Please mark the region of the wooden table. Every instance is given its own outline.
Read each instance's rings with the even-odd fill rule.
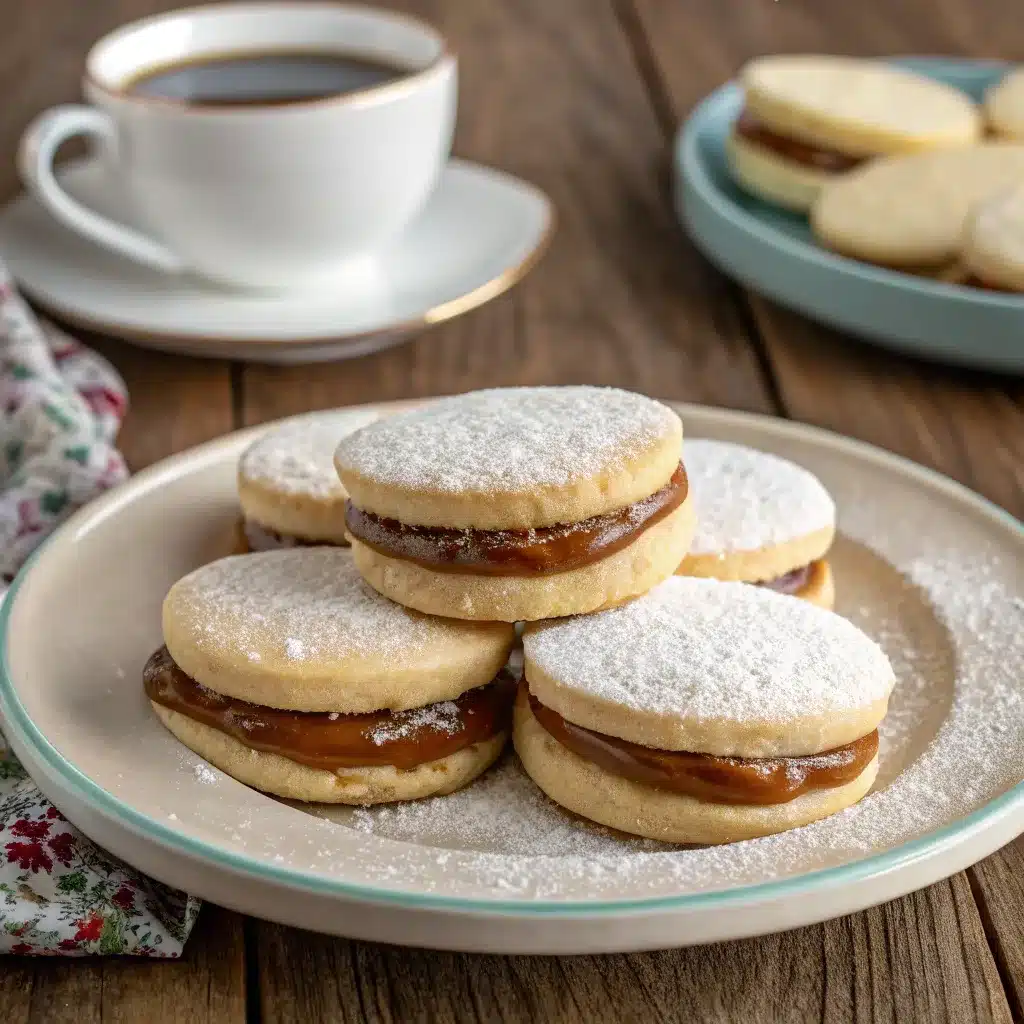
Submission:
[[[1024,57],[1024,19],[1008,0],[525,0],[410,0],[401,6],[429,18],[449,34],[460,57],[463,87],[456,152],[509,169],[543,186],[558,205],[559,225],[551,250],[533,274],[509,295],[394,350],[350,363],[286,369],[160,356],[102,339],[88,339],[113,359],[129,382],[133,407],[122,434],[123,449],[134,469],[235,428],[307,409],[453,392],[502,384],[573,383],[615,384],[660,396],[783,415],[856,436],[941,470],[1021,516],[1024,512],[1024,386],[1019,382],[948,370],[890,356],[791,315],[729,283],[694,252],[673,219],[667,193],[668,139],[689,108],[753,54],[778,50]],[[206,906],[182,961],[171,964],[109,960],[42,962],[9,959],[0,966],[0,1018],[8,1024],[113,1021],[125,1022],[508,1021],[1010,1021],[1024,1015],[1024,847],[1022,839],[963,874],[868,912],[782,935],[678,951],[598,958],[512,958],[441,954],[321,937]],[[38,110],[73,97],[88,43],[119,23],[174,5],[164,0],[3,0],[0,32],[0,200],[16,193],[12,156],[21,128]]]

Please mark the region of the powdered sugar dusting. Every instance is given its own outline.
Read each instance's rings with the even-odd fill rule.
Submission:
[[[646,397],[613,388],[579,387],[495,388],[447,399],[375,423],[346,437],[338,447],[336,459],[341,468],[393,486],[449,492],[509,493],[540,486],[559,486],[619,467],[677,429],[675,412]]]
[[[240,476],[283,494],[308,496],[319,500],[342,499],[346,496],[333,464],[333,456],[339,440],[347,434],[377,419],[379,413],[360,410],[338,410],[314,413],[293,419],[270,430],[248,448],[240,459],[239,468]]]
[[[832,526],[835,522],[835,505],[827,490],[812,473],[788,460],[741,445],[720,441],[686,438],[683,455],[697,516],[697,526],[691,549],[692,554],[711,554],[752,550],[784,543]]]
[[[455,702],[450,700],[435,703],[427,706],[394,713],[386,720],[382,722],[368,735],[372,742],[378,746],[410,736],[422,729],[428,729],[446,735],[454,735],[460,730],[461,720],[459,708]]]
[[[383,654],[399,659],[414,657],[423,645],[459,628],[457,624],[418,615],[379,595],[362,580],[347,549],[326,546],[297,548],[228,557],[195,570],[173,587],[169,601],[187,621],[199,648],[211,652],[225,648],[247,650],[250,662],[280,663],[282,652],[287,661]]]
[[[867,707],[888,696],[894,679],[885,652],[846,619],[798,600],[745,584],[676,576],[630,604],[594,615],[561,621],[524,637],[525,657],[564,686],[625,708],[699,721],[785,721]]]

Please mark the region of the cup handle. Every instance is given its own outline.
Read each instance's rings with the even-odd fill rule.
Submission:
[[[75,136],[84,135],[97,141],[100,147],[116,160],[118,149],[117,128],[109,115],[93,107],[70,104],[51,108],[34,119],[21,138],[18,154],[18,165],[21,178],[26,187],[49,213],[69,228],[93,241],[134,261],[166,273],[179,273],[185,268],[182,260],[167,247],[136,230],[100,215],[70,196],[62,187],[53,171],[53,158],[60,144]]]

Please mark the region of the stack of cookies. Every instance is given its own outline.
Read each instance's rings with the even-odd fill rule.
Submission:
[[[257,552],[229,557],[192,572],[172,588],[163,606],[164,645],[145,667],[145,689],[160,719],[183,743],[238,780],[274,795],[298,800],[367,804],[447,794],[470,783],[499,756],[510,733],[527,774],[555,801],[580,815],[624,831],[677,843],[725,842],[787,829],[830,814],[864,796],[877,771],[877,731],[894,681],[882,650],[852,625],[828,610],[834,590],[827,555],[835,530],[834,504],[817,479],[789,462],[731,444],[683,441],[679,416],[659,402],[614,388],[503,388],[450,398],[350,430],[353,421],[324,414],[291,422],[259,439],[241,460],[242,535]],[[518,628],[524,631],[521,679],[506,669]]]
[[[981,107],[962,91],[909,70],[878,61],[819,55],[782,55],[754,59],[740,73],[745,102],[728,138],[727,155],[731,174],[741,188],[761,200],[807,216],[819,243],[850,258],[957,284],[1000,291],[1024,292],[1024,201],[1010,193],[1024,181],[1024,71],[1013,71],[988,93]]]
[[[727,149],[730,167],[738,183],[757,197],[800,213],[810,210],[824,187],[874,158],[972,145],[982,134],[982,116],[972,101],[961,91],[913,72],[877,61],[822,55],[777,55],[749,61],[739,75],[744,92],[744,107],[730,134]]]

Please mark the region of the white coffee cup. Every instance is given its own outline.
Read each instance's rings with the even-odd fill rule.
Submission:
[[[364,7],[312,2],[274,3],[258,2],[182,10],[130,24],[101,39],[88,54],[84,82],[88,105],[62,105],[44,112],[28,128],[20,145],[19,166],[25,186],[64,225],[125,257],[167,273],[192,272],[237,287],[284,289],[343,281],[365,268],[373,253],[400,234],[426,203],[449,156],[455,117],[457,86],[456,60],[437,31],[412,18]],[[133,94],[129,85],[148,70],[205,57],[274,52],[339,52],[409,68],[409,74],[357,92],[286,104],[248,105],[196,105]],[[64,190],[53,171],[53,155],[64,141],[79,134],[92,138],[144,231],[120,224],[86,207]]]

